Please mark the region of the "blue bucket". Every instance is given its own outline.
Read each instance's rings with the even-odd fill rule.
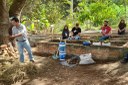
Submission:
[[[60,52],[59,54],[59,58],[61,61],[65,60],[66,54],[65,52]]]
[[[66,43],[64,42],[60,42],[59,45],[59,59],[61,60],[65,60],[66,52]]]
[[[62,52],[66,52],[66,46],[65,42],[60,42],[59,45],[59,53]]]

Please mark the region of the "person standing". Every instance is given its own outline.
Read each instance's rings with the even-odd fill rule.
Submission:
[[[112,27],[108,26],[108,21],[104,21],[104,25],[105,26],[101,27],[102,32],[101,30],[102,36],[99,40],[101,43],[102,46],[102,42],[107,39],[109,39],[109,38],[111,35],[111,28]]]
[[[126,28],[126,24],[124,20],[122,19],[119,24],[118,26],[119,30],[118,28],[118,34],[120,35],[125,34]]]
[[[12,31],[12,35],[9,37],[14,38],[15,38],[15,39],[17,43],[18,50],[20,55],[20,62],[22,62],[23,64],[24,60],[24,52],[23,54],[24,50],[24,47],[27,51],[29,56],[30,62],[34,62],[34,60],[32,52],[31,47],[28,40],[27,36],[27,32],[26,27],[22,24],[20,23],[18,18],[15,17],[11,19],[11,22],[13,26]]]

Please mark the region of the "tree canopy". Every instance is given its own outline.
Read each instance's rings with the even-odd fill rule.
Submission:
[[[111,24],[111,25],[115,25],[119,23],[120,19],[124,18],[127,22],[127,6],[128,0],[93,0],[35,0],[29,0],[31,1],[27,1],[27,3],[22,13],[22,20],[24,21],[25,19],[33,22],[37,22],[39,27],[43,26],[42,25],[47,27],[51,24],[58,24],[62,22],[60,21],[65,21],[66,24],[70,24],[73,22],[79,22],[86,25],[86,22],[89,21],[90,21],[90,25],[94,26],[98,26],[101,25],[104,20],[108,20]],[[63,27],[58,27],[61,25],[57,25],[59,26],[56,28],[61,28]],[[73,3],[73,9],[71,7]],[[72,18],[73,15],[73,20]],[[73,12],[71,11],[73,10]]]

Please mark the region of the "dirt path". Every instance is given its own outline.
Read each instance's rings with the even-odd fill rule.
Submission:
[[[63,66],[59,64],[59,61],[55,60],[53,60],[49,57],[42,57],[38,56],[37,58],[36,56],[36,65],[41,68],[41,72],[37,77],[30,79],[29,78],[24,80],[23,82],[15,84],[13,85],[128,85],[128,72],[127,74],[128,69],[128,65],[121,65],[119,62],[109,63],[102,64],[102,63],[90,65],[81,65],[72,68]]]

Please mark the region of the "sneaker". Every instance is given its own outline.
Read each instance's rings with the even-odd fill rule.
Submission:
[[[35,61],[34,60],[30,60],[30,62],[34,63]]]
[[[128,60],[126,59],[124,59],[120,62],[123,64],[124,64],[128,63]]]

